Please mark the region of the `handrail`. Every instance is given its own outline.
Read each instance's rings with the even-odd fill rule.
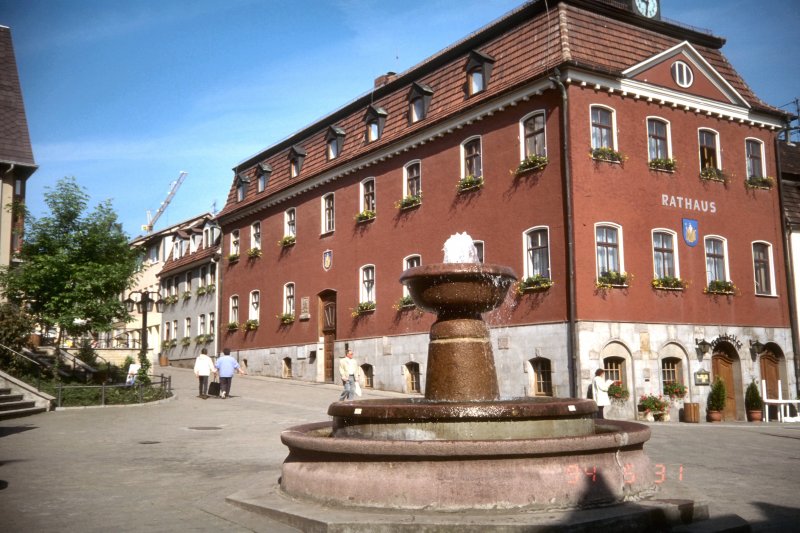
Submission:
[[[46,367],[42,363],[23,354],[1,343],[0,344],[0,348],[4,349],[10,353],[27,361],[34,364],[36,369],[36,387],[37,391],[41,391],[41,382],[42,374]]]

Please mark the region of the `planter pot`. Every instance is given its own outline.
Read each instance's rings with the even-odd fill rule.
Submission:
[[[722,420],[722,412],[720,411],[710,411],[710,409],[707,413],[707,417],[709,422],[721,422]]]
[[[168,366],[169,366],[169,360],[168,356],[164,355],[161,355],[159,358],[159,365],[163,367]]]
[[[747,420],[751,422],[761,422],[763,419],[763,413],[761,409],[756,410],[747,410]]]

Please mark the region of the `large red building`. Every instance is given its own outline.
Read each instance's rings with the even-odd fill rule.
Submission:
[[[788,117],[758,99],[720,52],[725,39],[659,19],[659,10],[639,12],[635,1],[532,1],[404,73],[380,76],[373,91],[237,165],[227,204],[217,218],[223,231],[219,317],[221,344],[247,360],[251,372],[316,381],[333,381],[335,364],[346,348],[353,348],[371,387],[408,391],[423,390],[428,334],[433,318],[407,306],[398,277],[409,265],[442,262],[442,244],[452,234],[466,231],[475,240],[484,262],[513,266],[522,282],[501,308],[488,315],[502,395],[584,395],[596,368],[602,367],[628,391],[632,399],[615,404],[611,416],[634,418],[639,394],[659,393],[671,382],[688,386],[686,401],[703,402],[708,394],[707,378],[721,377],[728,385],[727,417],[744,417],[743,391],[751,379],[781,380],[785,398],[795,387],[778,192],[775,177],[774,135]]]

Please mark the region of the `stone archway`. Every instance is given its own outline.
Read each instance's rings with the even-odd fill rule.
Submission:
[[[732,344],[726,341],[716,343],[712,357],[712,383],[718,377],[724,382],[726,391],[726,403],[723,412],[724,419],[729,420],[743,419],[744,414],[742,393],[741,362],[737,350]]]
[[[777,344],[773,343],[768,343],[765,347],[764,351],[759,355],[759,366],[761,379],[766,381],[767,397],[771,399],[776,399],[779,395],[779,386],[782,397],[789,398],[789,384],[786,373],[786,361],[783,352]],[[769,415],[771,419],[777,419],[777,406],[769,406],[770,411]],[[758,383],[759,389],[761,391],[761,383]]]
[[[603,347],[600,356],[600,364],[606,373],[606,379],[617,381],[629,391],[629,399],[623,403],[612,402],[610,406],[605,409],[605,418],[620,419],[636,419],[637,394],[634,379],[634,371],[632,358],[630,350],[622,343],[618,341],[611,341]]]

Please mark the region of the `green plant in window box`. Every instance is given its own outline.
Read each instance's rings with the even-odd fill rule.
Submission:
[[[230,332],[234,332],[238,330],[239,328],[239,323],[235,321],[232,321],[227,324],[227,330]]]
[[[700,178],[705,180],[722,182],[723,183],[727,182],[727,177],[723,170],[713,167],[706,167],[701,170],[700,174]]]
[[[758,177],[754,176],[749,178],[744,182],[748,188],[771,189],[774,185],[774,179],[771,177]]]
[[[296,237],[293,235],[285,235],[283,238],[278,241],[278,245],[282,247],[287,247],[295,244],[296,242]]]
[[[169,305],[177,303],[178,299],[178,295],[171,295],[164,298],[164,303]]]
[[[688,284],[688,282],[677,277],[669,276],[663,276],[663,277],[652,279],[651,286],[656,289],[669,289],[680,290],[685,289]]]
[[[210,294],[214,292],[216,288],[215,284],[212,283],[206,286],[206,294]]]
[[[406,209],[420,205],[422,200],[422,194],[416,195],[408,195],[394,203],[395,208],[400,209]]]
[[[717,294],[730,295],[735,293],[736,288],[732,281],[720,280],[713,280],[708,283],[706,288],[704,289],[704,293],[709,294]]]
[[[355,216],[356,222],[364,222],[372,220],[376,217],[376,212],[372,210],[363,210]]]
[[[671,399],[682,399],[686,396],[687,390],[686,386],[677,382],[669,382],[664,385],[663,390],[664,394],[667,395]]]
[[[247,331],[254,331],[258,329],[259,325],[259,321],[254,319],[250,319],[245,322],[244,326],[244,330]]]
[[[517,169],[512,173],[519,175],[530,171],[543,169],[547,165],[549,161],[548,157],[543,155],[531,154],[521,161]]]
[[[554,283],[550,278],[537,274],[536,275],[523,278],[518,282],[516,291],[519,295],[529,292],[544,291],[552,287]]]
[[[196,344],[203,344],[207,343],[206,336],[205,334],[199,334],[194,339]]]
[[[228,261],[231,263],[237,262],[239,260],[240,256],[238,253],[230,253],[228,257]]]
[[[365,302],[359,302],[356,308],[352,310],[351,315],[354,319],[364,314],[375,311],[376,305],[374,301],[367,301]]]
[[[642,395],[639,399],[638,405],[640,410],[647,412],[656,412],[660,413],[668,410],[670,402],[661,395],[657,396],[651,394],[649,395]]]
[[[625,158],[622,153],[608,147],[601,147],[597,148],[590,149],[590,154],[591,158],[597,160],[601,161],[614,162],[620,163],[624,162]]]
[[[182,293],[182,298],[185,302],[185,300],[189,300],[192,296],[192,292],[190,291],[186,291]]]
[[[276,315],[276,316],[282,324],[287,325],[293,323],[295,319],[295,315],[291,313],[282,313],[284,314]]]
[[[170,342],[170,348],[173,348],[177,346],[177,339],[172,339],[168,342]]]
[[[624,387],[617,381],[609,386],[608,391],[608,395],[610,400],[618,404],[624,403],[628,400],[630,395],[628,390]]]
[[[415,307],[415,303],[410,295],[405,295],[398,299],[394,306],[395,310],[400,311],[411,308]]]
[[[249,259],[256,259],[261,257],[262,256],[262,252],[260,248],[252,248],[248,249],[247,254]]]
[[[190,345],[192,340],[191,337],[190,337],[186,336],[188,337],[183,337],[181,340],[181,345],[185,347],[191,346]]]
[[[207,290],[205,286],[199,286],[196,290],[196,295],[199,296],[205,295]]]
[[[675,170],[677,166],[677,160],[670,158],[657,158],[651,159],[648,163],[649,169],[656,170],[667,171],[671,172]]]
[[[164,340],[161,345],[162,349],[166,350],[171,348],[172,346],[172,341],[170,340]]]
[[[482,176],[477,176],[469,175],[460,179],[457,185],[457,192],[463,192],[483,187],[484,180]]]
[[[616,287],[627,287],[629,283],[634,277],[630,274],[623,272],[610,271],[602,274],[596,279],[596,287],[599,289],[608,289]]]

